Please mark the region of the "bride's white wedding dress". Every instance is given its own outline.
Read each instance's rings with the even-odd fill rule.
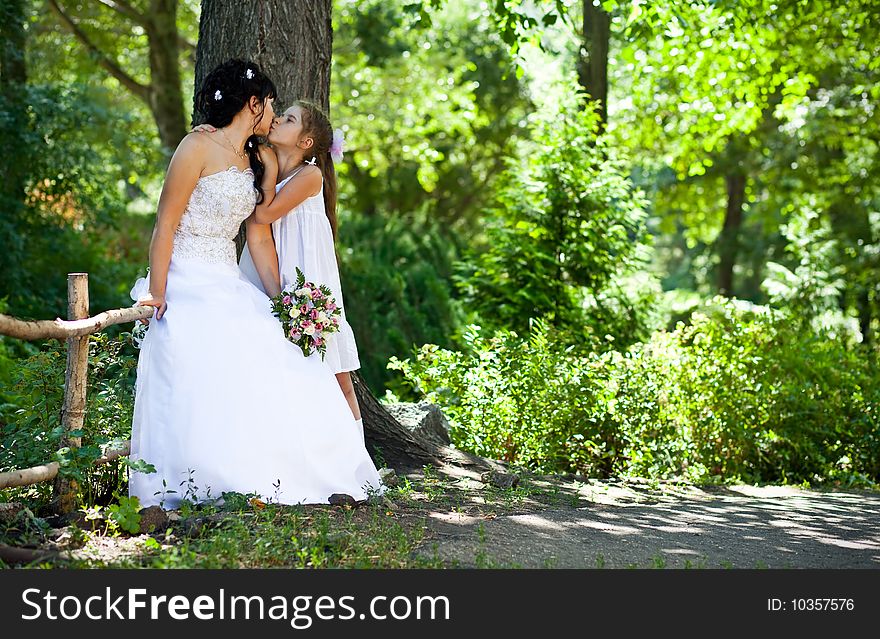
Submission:
[[[229,491],[258,494],[264,499],[284,503],[326,503],[332,493],[346,493],[361,501],[371,491],[384,492],[377,470],[363,444],[351,411],[331,370],[318,357],[305,358],[300,349],[284,338],[277,318],[271,314],[269,298],[240,275],[233,241],[241,223],[253,211],[256,197],[251,170],[231,169],[199,178],[176,233],[166,287],[167,310],[161,320],[151,319],[139,356],[130,458],[154,464],[157,473],[131,472],[128,495],[138,497],[142,506],[160,504],[173,509],[184,496],[199,501]],[[140,279],[131,293],[134,299],[148,291],[148,279]]]

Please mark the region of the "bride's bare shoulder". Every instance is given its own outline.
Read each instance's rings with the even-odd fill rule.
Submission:
[[[204,166],[205,162],[208,155],[207,140],[198,133],[188,133],[181,141],[178,145],[171,159],[170,168],[182,166],[197,168],[199,173]]]

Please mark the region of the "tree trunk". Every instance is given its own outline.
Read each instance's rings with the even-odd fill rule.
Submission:
[[[329,105],[329,94],[332,48],[331,0],[262,0],[258,2],[230,2],[222,0],[202,0],[194,86],[199,87],[207,73],[225,60],[237,57],[256,62],[273,81],[278,89],[278,107],[283,108],[297,98],[307,98],[327,109]]]
[[[599,133],[604,132],[607,120],[608,77],[607,73],[610,36],[610,15],[603,10],[601,6],[595,6],[592,0],[583,0],[583,14],[581,55],[578,65],[578,74],[579,82],[589,95],[592,101],[598,102],[597,111],[599,118]]]
[[[149,15],[145,17],[146,29],[149,40],[149,56],[151,75],[151,81],[149,93],[149,105],[157,124],[161,141],[166,150],[173,151],[187,132],[184,113],[184,102],[181,88],[180,67],[180,37],[176,26],[178,0],[152,0]]]
[[[258,2],[225,2],[221,0],[202,0],[195,83],[197,89],[210,70],[227,59],[237,57],[256,62],[276,84],[278,95],[276,112],[298,98],[307,98],[329,110],[329,90],[332,47],[331,0],[265,0]],[[352,376],[363,419],[367,447],[373,457],[396,469],[416,468],[456,455],[414,436],[386,411],[372,395],[359,375],[355,372]]]
[[[745,174],[739,170],[732,170],[725,177],[727,192],[727,206],[722,230],[719,239],[719,293],[728,297],[733,297],[733,275],[739,249],[739,236],[742,224],[744,200],[747,180]]]
[[[332,47],[331,0],[262,0],[258,2],[229,2],[222,0],[202,0],[196,59],[195,82],[196,92],[210,70],[228,59],[240,58],[256,62],[273,81],[278,91],[275,111],[279,112],[297,98],[308,98],[328,110]],[[240,257],[246,240],[245,224],[242,224],[236,242],[237,251]],[[198,115],[193,108],[193,124],[199,124]]]

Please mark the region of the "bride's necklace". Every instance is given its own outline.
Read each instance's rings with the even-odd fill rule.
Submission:
[[[246,154],[238,151],[238,150],[232,143],[226,135],[222,128],[218,130],[224,138],[229,144],[232,149],[240,159],[246,159]]]

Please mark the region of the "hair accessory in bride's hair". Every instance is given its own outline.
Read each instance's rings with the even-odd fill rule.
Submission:
[[[330,155],[333,161],[337,163],[341,161],[343,157],[344,141],[344,134],[342,130],[336,127],[333,132],[333,139],[330,148]]]
[[[253,146],[253,142],[250,140],[247,141],[247,146],[248,148],[252,148]]]
[[[313,166],[316,164],[316,157],[312,156],[311,160],[306,160],[306,163]]]
[[[246,78],[250,80],[251,78],[252,80],[254,76],[254,72],[251,68],[247,68],[245,74]]]
[[[217,101],[218,101],[222,99],[222,94],[220,90],[219,89],[215,92],[214,96],[214,100]]]

